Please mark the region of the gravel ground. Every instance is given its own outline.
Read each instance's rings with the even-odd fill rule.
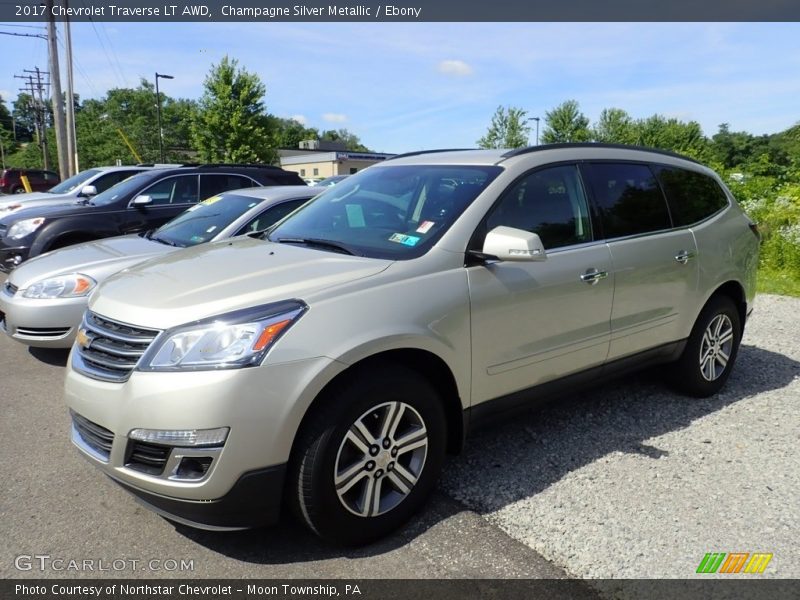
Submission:
[[[687,399],[668,391],[654,370],[524,415],[511,423],[486,429],[471,437],[465,454],[451,461],[442,487],[447,493],[575,576],[594,578],[691,578],[706,552],[770,552],[775,554],[763,577],[800,578],[800,420],[797,404],[800,393],[800,299],[776,296],[758,296],[753,317],[748,324],[735,369],[721,395],[705,400]]]

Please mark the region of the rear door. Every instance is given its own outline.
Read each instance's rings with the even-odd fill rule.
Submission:
[[[602,366],[608,351],[614,282],[609,248],[593,234],[586,197],[576,165],[561,165],[533,171],[512,184],[489,214],[470,247],[480,250],[486,232],[503,225],[537,233],[545,246],[547,257],[543,262],[499,262],[467,267],[471,309],[473,372],[473,405],[595,366]]]
[[[673,229],[669,208],[651,167],[644,163],[612,162],[585,163],[581,168],[597,212],[613,265],[615,283],[614,300],[611,318],[611,338],[608,361],[681,339],[681,317],[693,309],[698,277],[697,251],[693,235],[688,229]]]

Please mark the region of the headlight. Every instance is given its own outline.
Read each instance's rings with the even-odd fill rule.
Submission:
[[[288,301],[242,310],[171,329],[162,333],[142,358],[139,369],[145,371],[202,370],[238,368],[259,365],[273,343],[306,311],[307,306],[299,301]]]
[[[36,282],[29,286],[23,291],[22,296],[26,298],[40,299],[69,298],[85,296],[89,294],[96,286],[96,282],[92,277],[78,273],[71,274],[44,279]]]
[[[37,230],[45,221],[45,218],[41,217],[36,217],[38,218],[27,219],[14,223],[8,230],[7,237],[11,239],[20,239],[25,237]]]

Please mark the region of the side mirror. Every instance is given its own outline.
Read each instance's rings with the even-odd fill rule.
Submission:
[[[96,187],[93,185],[85,185],[81,190],[79,195],[86,197],[91,197],[98,194]]]
[[[154,201],[150,195],[138,195],[132,200],[132,205],[136,207],[143,207],[152,203]]]
[[[497,226],[486,235],[482,251],[483,255],[494,257],[501,261],[546,261],[546,252],[538,234],[505,226]]]

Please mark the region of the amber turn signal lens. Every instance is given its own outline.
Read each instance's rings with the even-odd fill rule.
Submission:
[[[257,352],[262,350],[268,346],[281,332],[284,329],[291,323],[291,318],[268,326],[261,332],[261,334],[252,349]]]

